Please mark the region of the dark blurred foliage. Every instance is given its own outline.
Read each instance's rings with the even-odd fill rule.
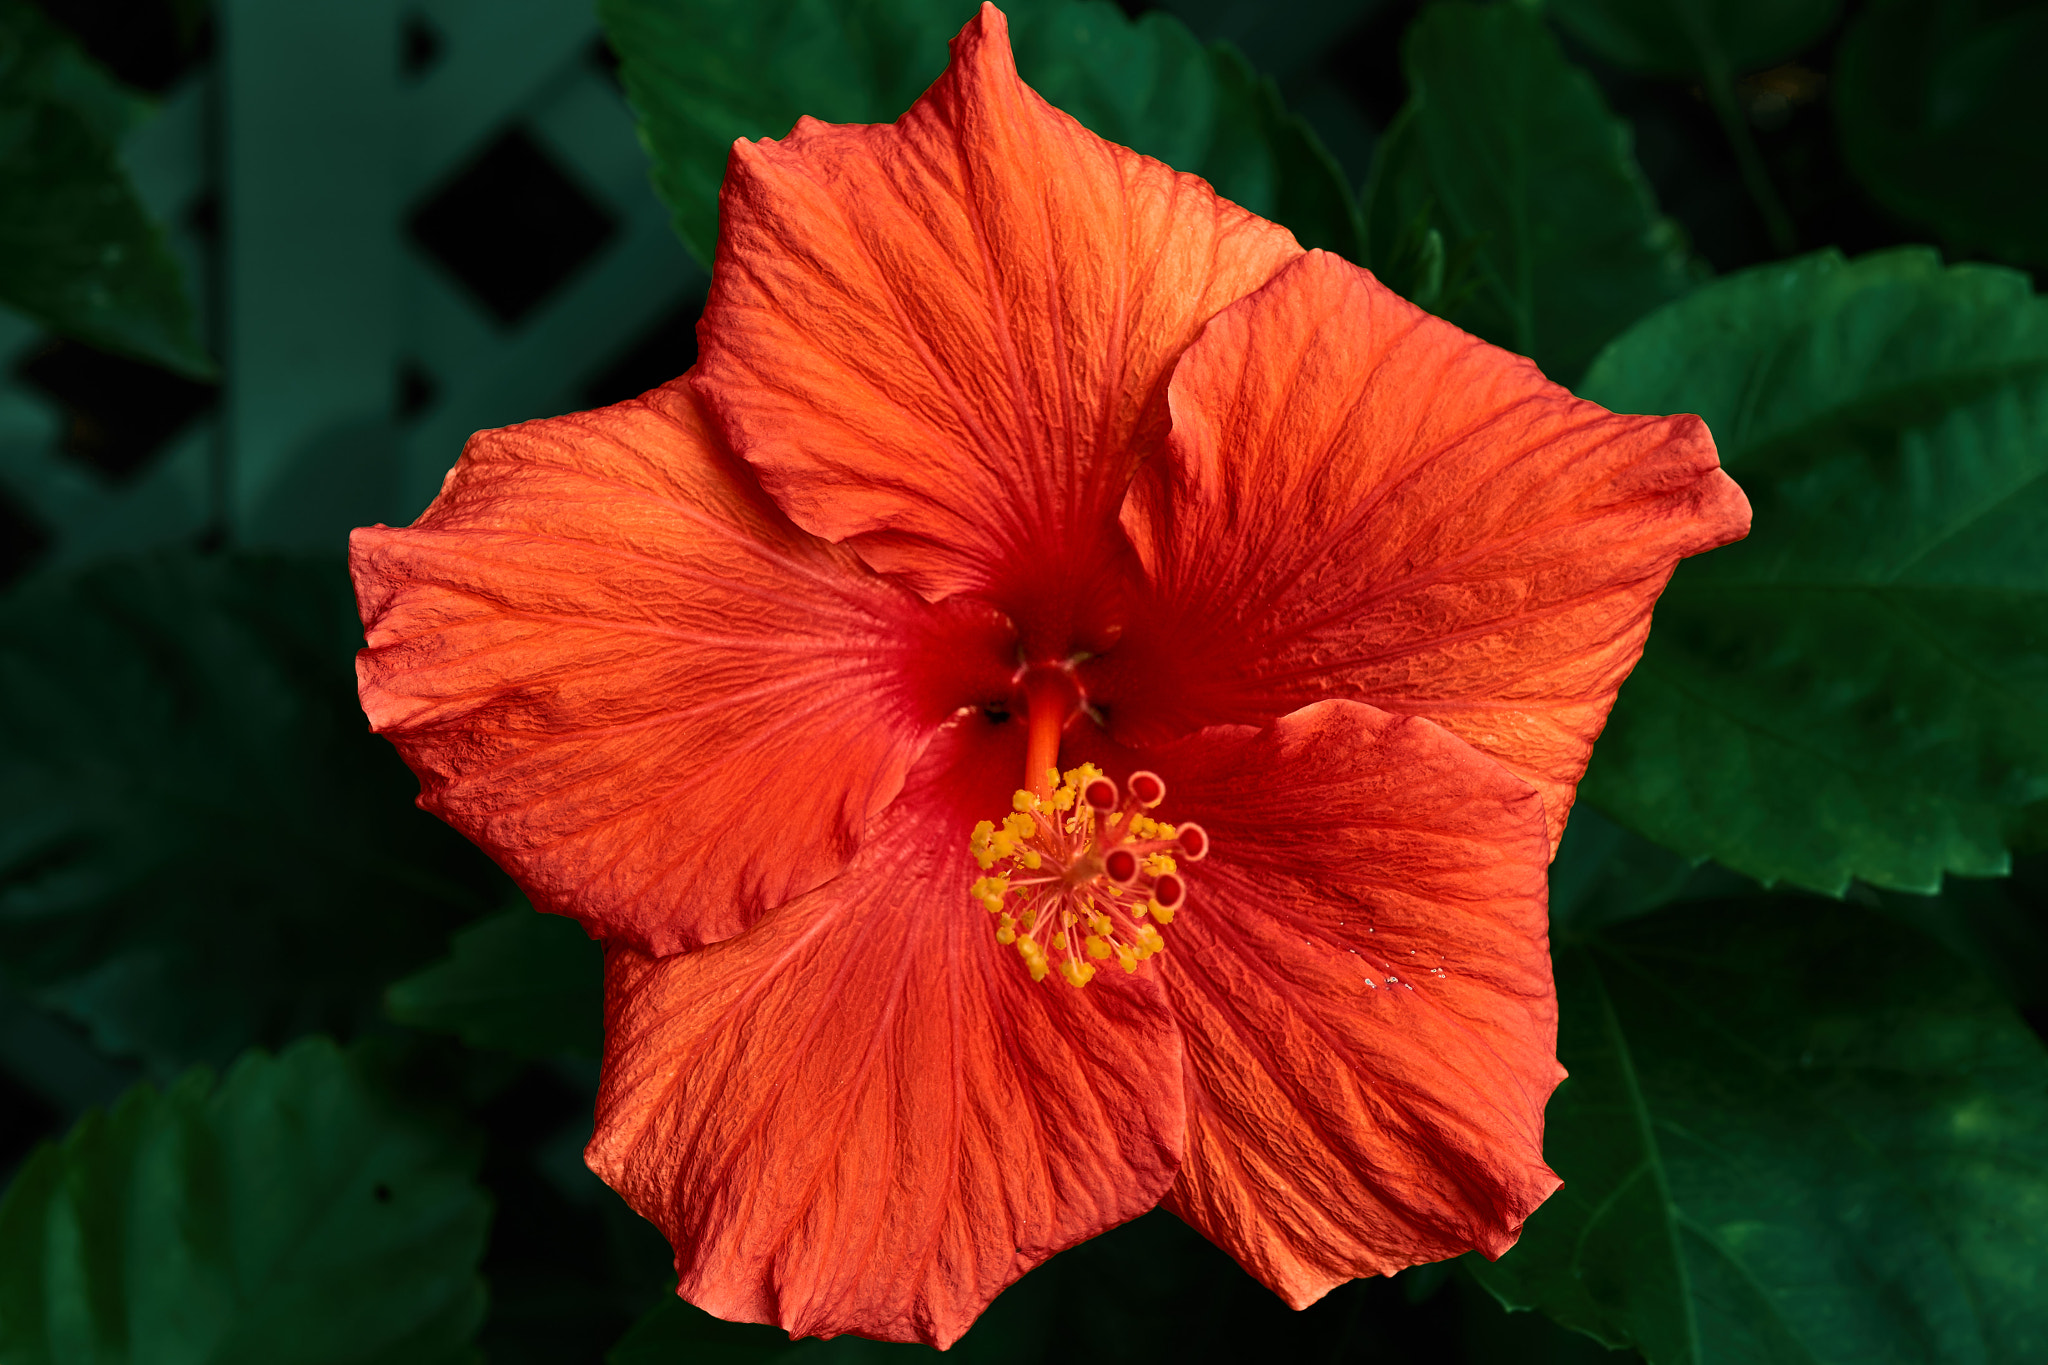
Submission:
[[[492,1304],[479,1341],[491,1362],[600,1361],[632,1329],[615,1360],[678,1358],[708,1330],[680,1304],[656,1310],[671,1284],[666,1245],[582,1167],[597,1068],[576,1049],[500,1048],[380,1016],[381,989],[430,961],[440,937],[503,905],[503,885],[445,845],[427,853],[462,889],[436,900],[429,942],[345,952],[348,1000],[298,1014],[275,1011],[250,1040],[277,1047],[320,1025],[356,1042],[397,1090],[482,1138],[481,1178],[494,1210],[484,1266]],[[1430,1267],[1342,1287],[1306,1313],[1294,1314],[1176,1221],[1158,1213],[1049,1262],[990,1311],[982,1337],[1030,1314],[1050,1360],[1628,1361],[1532,1312],[1509,1314],[1460,1266]],[[532,315],[618,229],[540,142],[514,126],[409,212],[411,235],[507,328]],[[1120,0],[1127,13],[1166,8],[1202,37],[1233,42],[1316,129],[1354,187],[1365,182],[1377,140],[1409,99],[1401,44],[1422,1]],[[1850,2],[1817,39],[1765,69],[1738,72],[1734,97],[1801,252],[1833,246],[1853,256],[1934,236],[1880,205],[1846,162],[1831,95],[1845,34],[1868,6]],[[1633,129],[1634,151],[1662,206],[1717,275],[1785,257],[1710,98],[1696,80],[1630,73],[1564,31],[1562,45]],[[0,1174],[144,1073],[165,1077],[186,1059],[95,1046],[93,1010],[19,979],[0,986]],[[66,339],[51,339],[20,360],[16,373],[62,409],[64,456],[118,484],[219,400],[215,386]],[[1852,887],[1850,902],[1914,927],[1983,974],[2040,1034],[2048,1025],[2048,860],[2037,843],[2008,882],[1955,882],[1939,899]],[[1758,892],[1733,874],[1688,863],[1584,813],[1554,875],[1554,899],[1583,938],[1665,908]],[[160,95],[212,57],[216,29],[203,0],[35,0],[123,82]],[[581,387],[585,405],[615,402],[670,379],[694,362],[701,290],[645,326]],[[31,585],[50,545],[47,530],[9,497],[0,496],[0,583]],[[324,771],[393,791],[406,785],[395,757],[368,738]],[[395,412],[402,421],[433,407],[443,381],[411,363],[394,377]],[[443,37],[417,14],[403,28],[400,69],[415,75],[443,60]],[[317,744],[337,744],[346,679],[329,677]],[[763,1330],[722,1344],[704,1359],[766,1358]],[[183,548],[200,565],[222,562],[216,526]],[[200,240],[219,250],[210,202],[197,210]],[[572,964],[595,996],[595,954]],[[855,1343],[812,1352],[868,1358]],[[365,915],[352,931],[378,935],[379,915]],[[176,664],[176,649],[158,648],[147,663]],[[400,821],[403,837],[435,841]],[[434,988],[411,974],[415,998]],[[511,220],[495,206],[525,204]],[[591,58],[616,65],[600,43]]]

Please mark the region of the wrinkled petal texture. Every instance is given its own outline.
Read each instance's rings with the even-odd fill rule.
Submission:
[[[420,804],[468,835],[508,869],[538,906],[660,954],[740,932],[764,909],[827,880],[853,855],[868,816],[895,796],[907,767],[962,695],[946,690],[982,620],[963,604],[935,608],[786,522],[709,431],[687,387],[679,383],[624,405],[477,434],[435,501],[412,527],[357,530],[350,556],[369,646],[358,658],[360,696],[373,727],[394,742],[422,781]]]
[[[1432,723],[1341,700],[1308,706],[1260,732],[1209,731],[1157,754],[1174,816],[1203,822],[1215,852],[1191,870],[1191,899],[1171,927],[1159,974],[1183,1032],[1189,1090],[1187,1154],[1167,1204],[1298,1309],[1345,1281],[1479,1249],[1491,1258],[1511,1247],[1527,1215],[1560,1183],[1542,1161],[1543,1105],[1563,1073],[1555,1058],[1556,1010],[1548,953],[1546,902],[1547,841],[1538,793]]]
[[[736,144],[722,192],[720,240],[695,382],[731,442],[797,524],[833,541],[848,540],[874,567],[899,573],[929,597],[971,590],[1003,603],[1049,598],[1047,574],[1066,571],[1076,592],[1101,572],[1133,464],[1164,437],[1164,384],[1174,360],[1212,314],[1265,282],[1300,249],[1289,232],[1218,198],[1205,182],[1096,137],[1018,80],[1002,15],[987,5],[954,41],[951,67],[895,125],[829,125],[804,118],[785,140]]]
[[[1015,744],[995,764],[962,765],[962,728],[943,731],[867,845],[840,879],[770,912],[750,933],[709,949],[659,960],[617,947],[607,955],[607,1055],[589,1164],[672,1241],[683,1297],[722,1318],[779,1324],[795,1335],[855,1332],[875,1338],[949,1345],[1000,1290],[1047,1256],[1152,1208],[1180,1160],[1184,1116],[1179,1043],[1155,981],[1129,977],[1084,991],[1030,980],[1014,952],[997,946],[989,917],[968,900],[967,810],[1001,811],[1014,782]]]
[[[1155,582],[1154,631],[1119,648],[1141,662],[1113,684],[1160,717],[1181,710],[1180,727],[1281,715],[1322,697],[1343,696],[1433,719],[1535,784],[1544,796],[1553,848],[1617,689],[1640,655],[1654,603],[1678,560],[1745,535],[1750,511],[1698,417],[1617,416],[1546,381],[1531,362],[1488,345],[1400,299],[1359,268],[1317,251],[1214,320],[1172,375],[1170,459],[1140,474],[1124,519]]]

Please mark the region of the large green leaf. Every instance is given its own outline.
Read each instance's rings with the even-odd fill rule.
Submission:
[[[673,212],[679,235],[708,264],[716,241],[717,195],[735,138],[782,137],[801,114],[839,123],[885,123],[898,117],[946,67],[948,42],[979,7],[971,0],[601,0],[600,10],[651,157],[655,187]],[[1005,6],[1021,75],[1048,99],[1100,135],[1208,179],[1225,197],[1291,228],[1305,245],[1357,255],[1356,209],[1341,172],[1307,126],[1285,111],[1271,82],[1257,77],[1234,50],[1222,44],[1203,46],[1176,19],[1156,11],[1134,21],[1101,0],[1023,0]]]
[[[2048,307],[2014,271],[1942,264],[1918,248],[1846,261],[1829,252],[1729,278],[1650,318],[1615,343],[1590,372],[1582,392],[1616,411],[1701,413],[1756,510],[1750,539],[1683,564],[1658,606],[1648,646],[1596,750],[1584,790],[1607,812],[1665,845],[1754,875],[1838,894],[1853,876],[1894,889],[1934,891],[1945,871],[1988,877],[2008,868],[2004,827],[2048,791]]]
[[[568,1052],[595,1056],[601,1049],[603,1022],[602,951],[573,920],[537,913],[523,903],[519,907],[465,929],[455,936],[451,958],[392,985],[386,995],[387,1012],[397,1021],[421,1028],[456,1033],[468,1045],[535,1058]]]
[[[435,957],[451,929],[501,898],[501,881],[473,848],[410,803],[417,785],[385,742],[369,734],[354,697],[351,661],[361,633],[340,562],[164,554],[30,582],[0,608],[0,813],[0,969],[38,1000],[84,1021],[106,1050],[146,1058],[163,1074],[196,1060],[223,1062],[251,1043],[374,1021],[384,984]]]
[[[2039,71],[2048,50],[2048,5],[2031,0],[1881,0],[1861,14],[1843,39],[1834,90],[1844,150],[1852,167],[1876,197],[1897,213],[1937,228],[1950,243],[2037,267],[2048,267],[2048,90]]]
[[[1476,1274],[1509,1304],[1535,1307],[1613,1344],[1636,1344],[1654,1365],[1950,1365],[2048,1360],[2048,1053],[1994,993],[1925,937],[1849,908],[1758,898],[1613,926],[1559,951],[1560,1057],[1571,1073],[1547,1109],[1546,1157],[1566,1183],[1530,1220],[1518,1245],[1492,1266],[1468,1257]]]
[[[1669,76],[1738,72],[1771,65],[1791,56],[1821,36],[1835,20],[1842,0],[1547,0],[1545,12],[1606,59],[1633,70]]]
[[[214,368],[196,336],[192,309],[179,267],[120,166],[115,141],[128,114],[130,99],[28,0],[0,0],[0,300],[68,336],[193,375],[210,376]]]
[[[1677,853],[1611,821],[1583,800],[1572,809],[1569,823],[1552,861],[1549,874],[1549,908],[1553,934],[1577,933],[1649,914],[1668,905],[1760,894],[1758,884],[1708,860]]]
[[[1415,287],[1401,264],[1435,230],[1470,276],[1463,288],[1446,279],[1443,299],[1423,297],[1424,304],[1484,338],[1535,359],[1553,377],[1571,384],[1604,343],[1646,313],[1687,290],[1694,278],[1682,234],[1661,215],[1634,159],[1628,126],[1610,112],[1590,77],[1567,62],[1544,26],[1521,6],[1447,3],[1427,9],[1409,30],[1403,53],[1412,96],[1378,151],[1366,207],[1368,264],[1411,292]]]
[[[247,1054],[217,1087],[202,1068],[160,1093],[146,1084],[130,1090],[108,1114],[89,1113],[60,1145],[45,1146],[19,1171],[0,1206],[0,1359],[11,1365],[135,1365],[200,1361],[210,1365],[436,1365],[471,1360],[470,1339],[484,1312],[485,1288],[476,1271],[489,1221],[489,1203],[472,1178],[475,1161],[466,1144],[394,1112],[354,1064],[328,1042],[314,1038],[277,1057]]]

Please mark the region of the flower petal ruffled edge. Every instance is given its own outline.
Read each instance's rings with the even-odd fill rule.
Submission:
[[[976,871],[965,849],[972,819],[1005,810],[1021,760],[1013,731],[967,717],[940,734],[855,862],[836,880],[767,914],[750,932],[708,949],[658,960],[621,946],[607,954],[606,1061],[588,1164],[672,1240],[682,1296],[721,1318],[779,1324],[795,1335],[855,1334],[949,1346],[1002,1288],[1051,1255],[1154,1207],[1180,1161],[1184,1117],[1179,1042],[1156,981],[1118,974],[1078,991],[1053,978],[1035,984],[966,890]]]
[[[1214,852],[1191,872],[1192,894],[1173,924],[1159,974],[1182,1032],[1188,1088],[1187,1154],[1166,1204],[1298,1309],[1344,1281],[1476,1250],[1495,1258],[1512,1245],[1526,1217],[1561,1183],[1542,1161],[1543,1106],[1564,1072],[1555,1058],[1556,1012],[1546,925],[1547,842],[1540,799],[1532,788],[1429,721],[1337,700],[1303,708],[1263,731],[1211,730],[1149,756],[1168,782],[1173,815],[1204,823]]]
[[[1002,666],[1006,642],[991,614],[960,602],[933,607],[787,523],[710,431],[682,381],[624,404],[477,434],[435,501],[410,529],[364,528],[351,537],[351,565],[369,643],[357,661],[362,706],[422,780],[420,804],[468,835],[512,874],[540,909],[576,917],[590,932],[664,954],[741,932],[764,909],[827,880],[854,854],[868,818],[896,796],[905,772],[944,717],[992,685],[972,676],[976,660]]]
[[[1146,674],[1198,681],[1134,712],[1180,710],[1179,731],[1218,722],[1258,723],[1328,695],[1435,720],[1536,785],[1543,794],[1553,848],[1617,689],[1640,655],[1654,604],[1678,559],[1742,537],[1750,524],[1747,500],[1718,465],[1711,436],[1698,418],[1614,415],[1544,379],[1535,366],[1423,312],[1340,258],[1312,251],[1211,322],[1172,375],[1169,457],[1142,470],[1123,515],[1159,603],[1142,617],[1171,666],[1132,669],[1131,691]],[[1118,649],[1137,660],[1149,647],[1136,631]]]
[[[956,38],[949,70],[893,125],[830,125],[804,118],[784,140],[736,143],[722,192],[720,239],[695,382],[728,439],[794,520],[935,597],[972,590],[1009,606],[1083,597],[1121,541],[1115,518],[1135,463],[1164,439],[1164,384],[1174,360],[1214,312],[1262,284],[1301,250],[1290,233],[1219,198],[1205,182],[1096,137],[1017,78],[1003,15],[987,4]],[[1055,593],[1048,580],[1065,568],[1074,582]]]

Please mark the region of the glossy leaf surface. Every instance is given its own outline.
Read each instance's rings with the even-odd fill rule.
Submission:
[[[1509,1304],[1535,1307],[1613,1344],[1635,1344],[1653,1365],[2001,1361],[2040,1359],[2048,1343],[2048,1052],[1990,989],[1927,938],[1856,910],[1755,897],[1609,928],[1560,950],[1561,1057],[1572,1073],[1549,1106],[1547,1153],[1567,1183],[1530,1221],[1520,1244],[1492,1266],[1469,1257],[1473,1272]]]
[[[1904,250],[1847,262],[1829,252],[1726,279],[1649,319],[1616,342],[1587,376],[1586,395],[1618,411],[1699,412],[1756,511],[1749,539],[1681,567],[1658,608],[1645,657],[1623,691],[1582,790],[1605,810],[1661,843],[1757,877],[1839,894],[1852,876],[1895,889],[1934,891],[1944,871],[1991,877],[2008,869],[2006,828],[2048,789],[2048,307],[2017,273],[1974,265],[1944,269],[1932,252]]]

